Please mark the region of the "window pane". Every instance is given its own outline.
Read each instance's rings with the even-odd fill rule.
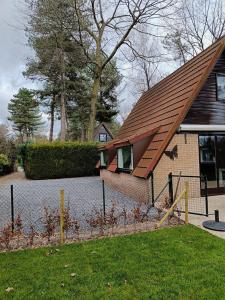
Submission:
[[[225,100],[225,76],[223,75],[217,74],[217,90],[218,100],[223,100],[221,101]]]
[[[225,187],[225,136],[217,136],[217,150],[216,155],[218,172],[219,182],[219,186],[221,187]]]
[[[215,136],[201,136],[199,137],[200,149],[200,167],[201,175],[206,176],[208,181],[208,187],[211,188],[217,187],[216,162],[215,164]]]
[[[106,142],[107,140],[107,134],[99,134],[99,141],[102,142]]]
[[[101,151],[100,154],[100,162],[101,166],[107,166],[108,162],[108,153],[105,151]]]
[[[215,162],[215,137],[213,136],[200,136],[200,158],[201,162]]]
[[[118,149],[118,168],[123,169],[123,155],[122,148]]]
[[[131,147],[124,147],[123,150],[123,168],[126,169],[131,169]]]
[[[127,147],[120,148],[117,150],[118,158],[118,168],[123,169],[132,170],[133,168],[133,159],[132,148],[131,146],[127,146]]]

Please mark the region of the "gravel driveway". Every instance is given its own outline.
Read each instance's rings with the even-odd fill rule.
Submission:
[[[85,226],[85,216],[90,215],[94,208],[99,209],[103,208],[102,180],[98,177],[83,177],[81,178],[58,179],[54,180],[29,180],[10,182],[13,184],[14,196],[14,207],[15,215],[20,214],[24,224],[27,226],[32,223],[38,226],[43,215],[43,211],[44,207],[48,207],[55,209],[59,207],[59,194],[61,189],[64,189],[65,193],[65,206],[69,205],[72,215],[76,217],[81,223],[82,226]],[[135,201],[121,193],[105,185],[105,190],[106,208],[112,207],[112,202],[116,204],[117,209],[122,211],[125,205],[127,210],[132,210],[137,204]],[[0,228],[10,220],[11,213],[10,212],[10,184],[0,185]]]

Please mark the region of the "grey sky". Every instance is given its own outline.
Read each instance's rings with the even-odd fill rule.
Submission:
[[[21,7],[21,0],[0,0],[0,36],[1,40],[0,53],[0,104],[1,102],[0,111],[0,122],[5,122],[8,114],[7,109],[7,105],[12,95],[16,93],[20,87],[34,87],[34,84],[23,77],[22,72],[25,69],[26,59],[29,55],[33,55],[30,48],[26,46],[26,38],[24,32],[20,29],[16,29],[16,27],[22,27],[21,22],[22,18],[22,11],[18,8]]]
[[[22,12],[24,0],[0,0],[0,41],[1,39],[0,53],[0,122],[6,123],[8,114],[7,107],[9,101],[15,93],[17,93],[18,89],[22,87],[35,88],[36,84],[29,80],[27,80],[23,77],[22,73],[25,69],[27,56],[28,57],[32,56],[32,50],[26,45],[27,41],[26,37],[22,29],[22,23],[26,23]],[[123,92],[119,94],[119,99],[121,103],[121,113],[118,117],[118,121],[122,121],[121,114],[125,117],[131,109],[133,103],[137,101],[137,96],[132,95],[134,88],[134,84],[127,79],[124,86]],[[55,134],[59,131],[59,124],[56,122]],[[121,72],[127,77],[128,71]],[[43,115],[44,119],[47,120],[47,116]]]

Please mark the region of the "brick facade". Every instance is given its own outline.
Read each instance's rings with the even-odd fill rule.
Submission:
[[[151,195],[149,189],[149,181],[144,179],[133,176],[129,174],[123,173],[114,173],[103,169],[103,170],[100,171],[100,175],[102,179],[104,179],[107,184],[111,186],[117,190],[134,199],[138,201],[139,202],[147,202],[149,199],[149,195]]]
[[[182,175],[200,175],[199,160],[199,155],[198,134],[190,134],[178,133],[180,134],[175,134],[166,150],[172,150],[176,144],[178,148],[178,157],[173,160],[171,159],[164,153],[157,165],[154,171],[154,193],[156,197],[165,185],[168,180],[168,175],[171,171],[173,175],[177,175],[181,172]],[[189,196],[196,197],[200,197],[199,178],[188,179],[190,186],[190,192],[194,194]],[[183,177],[180,181],[178,193],[184,188],[184,183],[185,179]],[[164,192],[168,195],[168,191]],[[174,185],[176,187],[176,181]]]
[[[180,171],[184,175],[200,175],[199,164],[199,157],[198,134],[189,134],[179,133],[174,136],[167,148],[170,152],[176,144],[178,148],[178,157],[174,160],[163,154],[154,171],[154,195],[157,196],[165,185],[168,180],[168,175],[171,171],[175,175],[179,175]],[[151,200],[152,193],[151,188],[151,177],[148,179],[142,179],[126,173],[115,173],[105,170],[101,170],[100,174],[101,178],[105,180],[106,183],[125,194],[139,201],[145,201]],[[199,179],[194,179],[190,182],[191,186],[192,197],[200,197]],[[185,180],[181,178],[178,193],[183,189]],[[167,188],[161,198],[168,197],[168,190]],[[175,178],[174,180],[174,186],[176,186]]]

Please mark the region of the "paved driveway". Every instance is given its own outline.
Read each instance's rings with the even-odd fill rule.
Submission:
[[[213,220],[215,219],[214,214],[214,210],[218,209],[220,214],[220,220],[225,222],[225,195],[221,195],[217,196],[210,196],[208,199],[209,211],[209,215],[208,217],[195,215],[189,215],[189,222],[192,224],[204,229],[213,234],[220,237],[225,239],[225,232],[221,232],[209,230],[205,229],[202,225],[203,222],[207,220]]]

